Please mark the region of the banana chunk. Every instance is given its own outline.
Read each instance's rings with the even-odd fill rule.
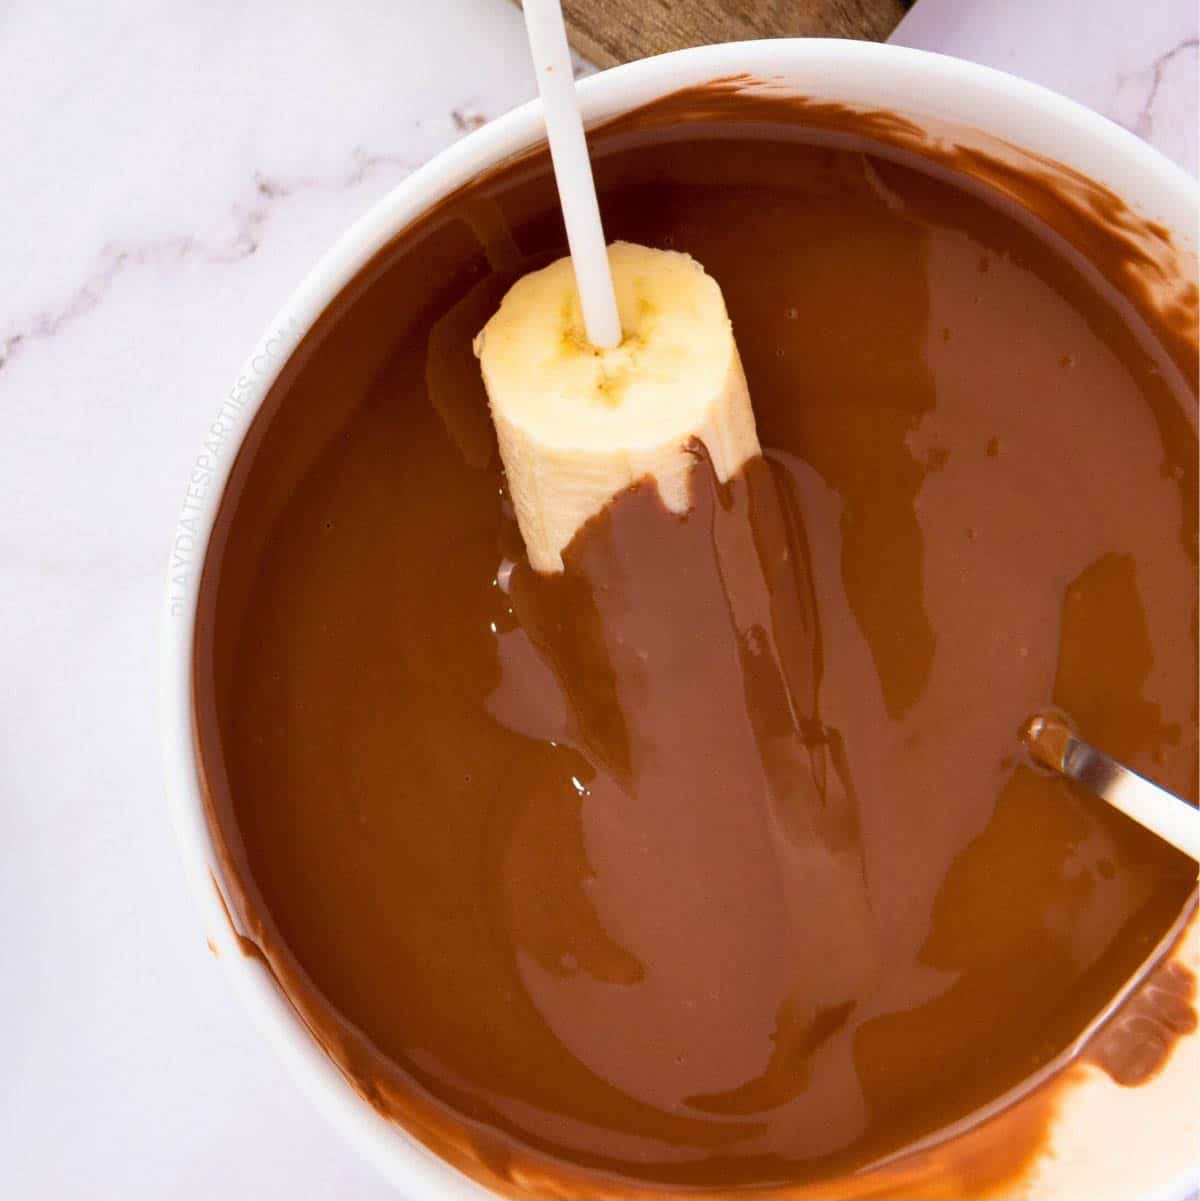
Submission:
[[[587,341],[570,259],[565,257],[515,283],[475,341],[510,491],[531,565],[539,572],[554,573],[563,569],[562,553],[578,529],[622,490],[651,476],[667,508],[679,514],[688,511],[692,439],[704,443],[719,480],[725,481],[760,450],[747,386],[721,290],[715,281],[687,254],[616,241],[608,250],[624,337],[619,346],[603,351]]]

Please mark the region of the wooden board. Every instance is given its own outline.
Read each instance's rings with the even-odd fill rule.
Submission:
[[[571,46],[597,66],[604,67],[688,46],[747,39],[793,36],[824,36],[883,41],[893,30],[912,0],[739,0],[562,0]]]

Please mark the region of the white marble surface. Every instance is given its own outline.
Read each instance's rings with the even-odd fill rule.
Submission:
[[[11,0],[0,11],[0,99],[5,141],[0,187],[0,705],[0,1020],[6,1055],[0,1099],[0,1196],[25,1199],[386,1198],[390,1190],[337,1141],[254,1037],[205,942],[179,869],[164,807],[155,724],[155,627],[169,539],[192,455],[243,354],[314,257],[375,198],[466,128],[532,94],[518,17],[505,0],[363,0],[188,4],[180,0],[114,0],[102,5]],[[992,63],[1050,84],[1106,112],[1196,171],[1197,12],[1194,0],[920,0],[897,38]]]

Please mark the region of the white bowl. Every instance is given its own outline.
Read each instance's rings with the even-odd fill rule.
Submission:
[[[161,729],[172,814],[188,876],[224,964],[255,1023],[303,1088],[347,1138],[408,1196],[428,1201],[490,1196],[377,1112],[358,1095],[314,1041],[260,960],[242,955],[219,893],[221,871],[208,826],[199,784],[192,720],[191,673],[199,580],[212,526],[234,456],[265,395],[300,338],[356,272],[398,233],[449,192],[543,137],[539,105],[535,101],[499,118],[447,149],[373,206],[310,271],[263,336],[218,412],[194,467],[172,550],[161,642]],[[582,81],[579,89],[586,120],[601,121],[685,87],[744,73],[811,98],[898,111],[920,125],[974,129],[1075,169],[1117,193],[1137,213],[1165,225],[1184,252],[1195,252],[1200,190],[1188,176],[1136,138],[1105,119],[1049,91],[999,72],[943,56],[868,43],[812,39],[736,43],[682,51],[616,68]],[[1181,1040],[1166,1068],[1146,1087],[1120,1090],[1097,1071],[1079,1068],[1052,1127],[1050,1143],[1019,1192],[1029,1197],[1103,1197],[1182,1198],[1200,1181],[1200,1116],[1192,1087],[1200,1075],[1200,1034]],[[1196,963],[1197,930],[1195,921],[1174,953]]]

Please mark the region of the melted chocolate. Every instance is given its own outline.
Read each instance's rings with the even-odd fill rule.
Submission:
[[[519,1196],[762,1195],[847,1176],[948,1128],[1046,1065],[1094,1021],[1175,923],[1192,889],[1192,865],[1102,803],[1024,763],[1013,731],[1049,703],[1071,715],[1082,735],[1192,801],[1197,792],[1195,349],[1177,320],[1196,297],[1168,241],[1077,179],[989,148],[926,143],[906,122],[717,89],[668,98],[592,137],[608,236],[691,251],[723,286],[751,389],[764,455],[722,487],[698,451],[689,515],[669,515],[650,486],[631,488],[576,535],[560,577],[537,577],[523,561],[469,344],[513,277],[564,251],[545,155],[525,156],[440,206],[383,252],[335,304],[284,371],[238,460],[206,567],[197,648],[197,728],[213,821],[238,922],[332,1058],[374,1104],[490,1187]],[[910,1162],[928,1196],[1013,1169],[1041,1130],[1046,1103],[1019,1106],[999,1161],[983,1128]],[[1153,1035],[1187,1030],[1190,997],[1170,988]],[[1152,1070],[1138,1050],[1100,1055],[1123,1083]],[[839,1196],[883,1187],[871,1173],[838,1184]]]

